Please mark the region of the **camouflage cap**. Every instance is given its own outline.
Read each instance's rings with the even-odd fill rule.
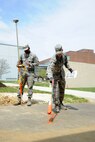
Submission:
[[[23,47],[24,51],[25,51],[30,49],[29,45],[26,45]]]
[[[55,47],[55,50],[56,54],[63,54],[62,44],[61,46],[61,44],[57,44]]]

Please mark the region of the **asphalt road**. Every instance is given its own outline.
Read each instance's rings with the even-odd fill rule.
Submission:
[[[36,142],[34,141],[41,142],[82,142],[80,141],[87,142],[95,142],[95,104],[91,103],[79,104],[67,104],[68,110],[61,110],[61,112],[57,115],[55,117],[53,121],[54,122],[49,123],[49,120],[52,116],[47,114],[48,103],[40,104],[39,105],[36,101],[31,107],[27,107],[27,105],[26,104],[19,106],[7,105],[9,106],[0,106],[0,142]]]
[[[79,91],[66,90],[67,92],[66,93],[86,98],[93,100],[92,103],[78,104],[66,104],[68,108],[68,110],[61,110],[61,112],[55,116],[53,122],[49,123],[49,120],[52,116],[47,114],[48,105],[47,101],[48,102],[50,95],[42,95],[44,94],[37,95],[33,94],[34,99],[36,99],[35,103],[30,107],[27,107],[26,103],[20,106],[7,105],[9,106],[0,106],[0,142],[83,142],[95,142],[95,93],[94,93]],[[38,87],[34,86],[34,89],[45,90],[51,91],[51,88]],[[8,93],[4,95],[17,95],[17,93],[13,94]],[[25,94],[23,100],[27,99],[26,95]],[[45,101],[43,102],[38,103],[40,99],[41,100]]]

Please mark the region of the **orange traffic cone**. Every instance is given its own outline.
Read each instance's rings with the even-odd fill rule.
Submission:
[[[51,114],[52,112],[52,100],[50,99],[48,106],[48,114]]]

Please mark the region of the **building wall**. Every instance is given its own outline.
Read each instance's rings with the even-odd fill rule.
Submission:
[[[66,88],[81,87],[95,87],[95,64],[82,63],[78,62],[69,62],[70,65],[72,69],[77,70],[77,74],[78,73],[76,78],[66,78]],[[69,70],[65,69],[66,72]]]
[[[81,49],[83,50],[73,51],[66,52],[67,56],[71,57],[70,58],[70,61],[74,62],[78,62],[87,63],[95,64],[95,55],[94,50],[86,49]]]

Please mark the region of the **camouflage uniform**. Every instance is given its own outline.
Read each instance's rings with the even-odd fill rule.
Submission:
[[[65,66],[68,70],[72,70],[69,65],[68,62],[67,57],[64,53],[63,55],[63,50],[61,45],[57,44],[59,45],[56,45],[55,49],[56,53],[51,59],[49,64],[47,68],[47,77],[51,80],[53,79],[54,80],[53,91],[53,101],[55,105],[56,107],[56,105],[60,106],[60,104],[62,104],[64,98],[65,86],[66,82],[65,81],[65,72],[63,67]],[[61,54],[61,57],[60,58],[56,55]]]
[[[17,66],[21,65],[20,64],[24,66],[21,68],[20,69],[19,75],[19,79],[22,85],[22,94],[20,94],[20,87],[18,93],[18,98],[20,102],[21,100],[21,95],[23,95],[23,92],[25,84],[27,83],[28,89],[28,101],[30,101],[31,101],[32,93],[33,95],[33,86],[34,82],[35,70],[35,65],[36,67],[39,63],[37,56],[30,51],[30,53],[28,54],[24,53],[24,54],[20,56],[20,60],[18,62]],[[30,102],[30,106],[31,104],[31,102]]]

